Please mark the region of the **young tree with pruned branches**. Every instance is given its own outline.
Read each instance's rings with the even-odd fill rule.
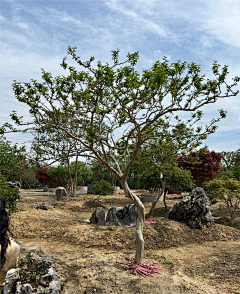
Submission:
[[[89,61],[84,62],[77,56],[75,47],[68,47],[68,54],[74,59],[81,70],[67,64],[66,56],[63,60],[61,66],[69,71],[68,76],[58,76],[54,78],[50,73],[42,70],[42,83],[32,79],[30,83],[14,82],[13,87],[16,98],[30,107],[30,113],[34,119],[27,123],[13,111],[12,119],[20,126],[20,130],[33,129],[37,131],[50,130],[54,133],[56,130],[64,132],[68,137],[79,142],[84,149],[85,155],[98,161],[112,172],[120,182],[125,192],[125,196],[131,199],[138,209],[138,216],[135,234],[137,242],[135,261],[141,262],[143,257],[144,242],[143,235],[143,226],[145,214],[145,208],[141,201],[128,187],[127,178],[129,171],[142,145],[150,140],[157,140],[163,136],[162,131],[154,132],[155,128],[159,130],[165,127],[165,116],[175,113],[187,112],[193,115],[201,115],[200,108],[205,105],[215,103],[220,98],[236,96],[238,92],[233,90],[240,79],[236,77],[231,85],[226,85],[226,92],[222,94],[221,89],[225,82],[228,71],[227,65],[222,68],[215,61],[212,68],[214,76],[212,80],[206,79],[201,73],[200,65],[178,61],[170,64],[166,57],[161,61],[156,61],[150,69],[144,70],[141,75],[136,69],[139,53],[128,54],[126,62],[119,62],[119,50],[112,51],[113,65],[103,64],[99,61],[95,68],[92,64],[95,57],[91,57]],[[204,131],[212,132],[216,131],[216,122],[227,115],[220,109],[220,117],[211,121]],[[10,127],[11,132],[18,129],[6,124],[3,128]]]
[[[203,139],[204,139],[212,132],[207,130],[203,133],[199,131],[199,129],[194,130],[193,125],[201,119],[202,115],[203,114],[199,115],[190,119],[186,123],[180,120],[179,117],[175,117],[176,123],[174,127],[169,122],[173,120],[170,116],[166,124],[165,128],[158,133],[162,133],[162,138],[155,140],[151,140],[142,145],[138,157],[144,159],[153,163],[157,167],[161,184],[161,189],[156,197],[152,203],[152,206],[147,216],[151,218],[154,210],[159,199],[163,200],[165,208],[167,209],[166,198],[165,180],[163,175],[164,165],[174,163],[181,154],[185,154],[190,151],[201,145]]]

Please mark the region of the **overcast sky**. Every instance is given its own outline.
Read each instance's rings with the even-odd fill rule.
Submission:
[[[77,46],[77,55],[86,60],[93,56],[98,60],[106,62],[111,60],[111,50],[119,48],[122,61],[128,52],[132,53],[136,51],[140,51],[140,59],[138,65],[138,70],[151,67],[154,61],[166,56],[173,62],[179,59],[189,62],[194,62],[202,66],[202,73],[211,78],[211,67],[213,60],[217,60],[220,65],[229,65],[229,72],[228,83],[236,75],[240,76],[240,0],[234,0],[119,0],[53,1],[33,1],[1,0],[0,5],[0,48],[1,52],[0,73],[0,125],[9,120],[9,114],[12,110],[16,110],[27,118],[30,117],[24,103],[18,103],[11,89],[12,81],[27,82],[32,78],[41,80],[41,67],[55,75],[65,74],[60,64],[67,51],[68,46]],[[240,94],[236,97],[223,99],[212,105],[204,108],[204,122],[208,122],[212,118],[217,116],[217,110],[222,108],[228,111],[227,118],[220,122],[217,132],[204,141],[204,145],[208,145],[210,150],[221,151],[231,151],[239,148],[240,138]],[[30,146],[31,134],[10,134],[6,136],[13,142]]]

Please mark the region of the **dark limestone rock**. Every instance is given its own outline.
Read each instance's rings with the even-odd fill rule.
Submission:
[[[123,226],[132,226],[136,225],[137,215],[138,217],[138,212],[136,207],[134,204],[131,204],[127,205],[122,209],[117,210],[116,214],[118,222]]]
[[[90,223],[92,224],[105,225],[105,211],[103,207],[97,207],[95,211],[93,213],[90,219]]]
[[[213,224],[214,222],[208,203],[208,199],[203,189],[203,188],[198,187],[191,192],[189,196],[184,197],[179,203],[174,204],[174,206],[170,209],[168,214],[168,218],[176,221],[185,222],[189,226],[194,229],[202,229],[203,225],[209,226]]]
[[[94,192],[93,187],[95,185],[92,184],[88,184],[87,188],[88,186],[87,190],[87,194],[95,194],[95,190]]]
[[[117,218],[117,214],[116,213],[117,211],[115,207],[111,207],[108,212],[106,219],[106,224],[111,225],[121,226],[120,225],[120,224]]]
[[[130,204],[121,209],[120,207],[117,211],[115,207],[111,207],[108,212],[107,216],[105,221],[105,212],[103,208],[99,207],[95,210],[90,219],[90,223],[95,224],[102,225],[106,225],[127,226],[132,226],[136,225],[137,215],[138,217],[138,212],[136,207],[134,204]]]
[[[58,187],[55,192],[56,194],[56,196],[57,200],[62,199],[60,198],[66,197],[67,193],[65,188],[63,187]]]
[[[122,208],[121,208],[117,210],[116,209],[115,207],[111,207],[108,212],[106,220],[106,224],[110,225],[123,226],[132,226],[136,225],[136,222],[138,214],[136,206],[134,204],[130,204]]]

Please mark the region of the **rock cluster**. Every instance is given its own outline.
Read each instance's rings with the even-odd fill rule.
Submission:
[[[42,203],[35,203],[28,206],[31,208],[33,208],[46,210],[53,209],[53,206],[48,202],[44,202]]]
[[[185,222],[188,226],[194,229],[202,229],[203,225],[209,226],[213,224],[214,222],[208,203],[208,199],[203,189],[199,187],[193,190],[190,195],[185,197],[178,203],[174,204],[174,206],[169,210],[168,217],[170,219],[181,222]]]
[[[35,274],[38,275],[38,284],[37,288],[31,285],[30,281],[28,282],[24,281],[23,277],[26,275],[26,270],[22,268],[11,269],[7,273],[5,280],[5,286],[3,290],[2,294],[12,294],[10,293],[21,294],[23,293],[28,294],[60,294],[62,283],[61,279],[55,270],[55,265],[49,260],[45,259],[39,255],[33,253],[28,251],[29,257],[32,263],[35,267],[33,273],[37,273]],[[24,247],[20,249],[25,249]]]
[[[108,212],[105,220],[105,211],[103,207],[97,207],[97,208],[93,213],[90,219],[90,223],[95,224],[102,225],[106,225],[127,226],[132,226],[136,225],[136,222],[138,214],[136,206],[133,204],[129,204],[124,207],[117,210],[115,207],[111,207]]]

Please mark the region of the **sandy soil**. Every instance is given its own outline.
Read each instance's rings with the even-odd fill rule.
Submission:
[[[25,245],[40,245],[42,249],[42,255],[49,257],[56,262],[57,270],[64,282],[62,293],[68,294],[87,293],[143,293],[148,294],[169,293],[217,293],[236,294],[240,292],[240,211],[234,221],[230,220],[228,212],[223,203],[217,203],[210,207],[216,222],[212,227],[199,230],[192,230],[184,224],[167,219],[162,202],[158,203],[155,216],[160,223],[146,223],[144,227],[145,250],[144,261],[154,261],[159,263],[159,267],[165,271],[160,275],[155,275],[151,278],[147,278],[131,275],[123,268],[126,263],[133,260],[136,246],[134,235],[135,228],[129,228],[91,225],[85,221],[98,206],[103,206],[107,211],[111,206],[122,207],[131,202],[123,196],[104,196],[100,198],[100,202],[93,202],[96,196],[79,195],[76,199],[70,200],[63,205],[58,205],[52,210],[37,210],[29,207],[31,203],[48,201],[52,204],[56,203],[56,198],[52,196],[36,196],[23,197],[19,205],[19,212],[11,216],[11,226],[16,240]],[[170,208],[177,200],[168,200],[167,203]],[[150,202],[144,202],[147,213],[150,207]]]

